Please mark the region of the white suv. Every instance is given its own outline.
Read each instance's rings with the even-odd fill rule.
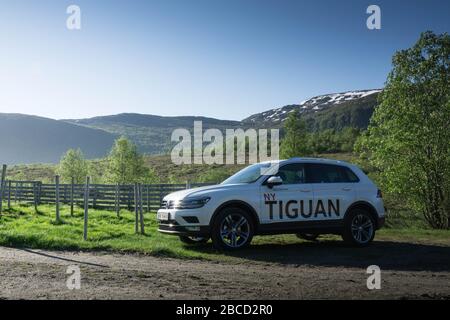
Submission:
[[[376,231],[384,224],[385,210],[380,189],[356,166],[342,161],[306,158],[294,158],[289,160],[261,163],[248,166],[218,185],[184,190],[172,193],[166,196],[157,214],[160,232],[178,235],[183,242],[190,243],[206,242],[211,238],[215,248],[234,250],[249,245],[254,235],[278,234],[293,233],[304,239],[314,240],[321,234],[340,234],[344,240],[357,246],[367,246],[373,239]]]

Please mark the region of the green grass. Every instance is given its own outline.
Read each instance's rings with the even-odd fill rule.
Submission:
[[[37,214],[32,206],[15,206],[8,210],[4,211],[0,219],[0,245],[18,247],[75,250],[108,250],[128,252],[137,252],[155,255],[173,256],[191,258],[200,258],[201,254],[185,250],[176,237],[164,236],[156,231],[157,226],[153,214],[145,214],[146,235],[137,235],[134,231],[134,213],[122,209],[119,219],[114,212],[89,209],[88,241],[83,241],[83,218],[84,214],[82,209],[76,207],[73,218],[70,214],[69,207],[65,206],[61,208],[61,221],[56,223],[54,206],[40,205]]]
[[[389,241],[398,241],[414,243],[428,244],[432,244],[450,246],[450,230],[435,230],[424,228],[411,227],[409,228],[384,228],[378,231],[376,238],[377,239]]]
[[[38,207],[38,212],[31,206],[20,205],[4,211],[0,217],[0,245],[12,247],[23,247],[39,249],[72,250],[105,251],[149,254],[149,255],[190,259],[224,260],[232,256],[214,250],[210,243],[199,247],[189,246],[181,243],[177,237],[157,233],[157,225],[154,214],[145,214],[146,235],[137,235],[134,231],[134,213],[126,210],[122,210],[119,219],[114,212],[89,209],[89,218],[88,241],[83,241],[83,212],[82,208],[76,208],[74,216],[70,217],[70,212],[68,206],[63,206],[61,210],[61,221],[56,223],[54,206],[44,205]],[[382,240],[421,243],[431,243],[450,246],[450,230],[433,230],[417,227],[393,227],[379,230],[376,240]],[[255,237],[253,242],[254,246],[269,245],[290,245],[303,242],[293,235],[281,235],[275,236]],[[334,241],[341,238],[335,236],[324,236],[323,241]],[[232,255],[236,257],[245,258],[245,255]]]

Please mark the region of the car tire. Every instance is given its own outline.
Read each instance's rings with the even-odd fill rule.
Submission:
[[[344,221],[344,228],[342,236],[343,240],[348,243],[354,246],[359,247],[365,247],[369,245],[373,240],[375,235],[376,226],[375,221],[372,216],[369,212],[363,209],[358,208],[351,211],[346,217]]]
[[[317,239],[319,236],[319,234],[311,233],[300,233],[295,235],[297,236],[297,237],[304,240],[311,241],[317,241]]]
[[[209,238],[207,237],[203,237],[185,236],[179,236],[180,241],[186,244],[203,244],[208,242]]]
[[[223,208],[214,219],[211,230],[211,237],[214,247],[219,250],[225,250],[232,251],[241,249],[248,246],[251,242],[254,234],[254,224],[252,218],[248,212],[240,208],[235,207]]]

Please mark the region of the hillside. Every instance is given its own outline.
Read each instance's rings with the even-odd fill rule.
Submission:
[[[140,114],[125,113],[122,114],[74,120],[63,120],[70,123],[86,127],[100,129],[115,135],[123,135],[127,137],[137,144],[141,152],[151,154],[163,154],[169,152],[174,144],[171,141],[171,135],[174,130],[178,128],[184,128],[192,131],[194,121],[202,121],[203,125],[203,129],[216,128],[222,130],[229,128],[236,128],[241,127],[241,123],[237,121],[220,120],[212,118],[188,116],[170,117]]]
[[[252,125],[258,127],[282,127],[284,122],[292,110],[298,110],[307,121],[309,129],[315,131],[319,131],[325,129],[335,129],[339,130],[345,127],[349,127],[366,128],[377,102],[378,95],[381,90],[364,90],[360,91],[355,91],[317,96],[297,104],[289,105],[283,107],[270,110],[250,116],[242,121],[245,124]]]
[[[62,154],[69,148],[80,148],[84,153],[87,158],[96,158],[105,156],[110,149],[114,140],[115,136],[106,132],[46,118],[17,114],[8,114],[0,113],[0,162],[8,164],[27,163],[55,163],[59,161]]]
[[[137,144],[141,152],[149,154],[164,154],[170,151],[174,144],[171,140],[171,134],[174,129],[181,128],[192,130],[194,121],[203,121],[203,129],[214,128],[223,129],[248,128],[281,128],[289,113],[294,109],[298,109],[304,116],[311,131],[319,131],[325,129],[335,129],[340,130],[345,127],[366,128],[377,102],[377,98],[380,90],[363,90],[318,96],[304,101],[299,104],[289,105],[253,115],[239,122],[202,117],[166,117],[160,116],[128,113],[84,119],[63,120],[70,123],[103,130],[115,135],[124,135]]]
[[[241,121],[233,121],[191,116],[173,117],[128,113],[84,119],[56,120],[33,116],[14,114],[0,114],[0,145],[1,155],[0,162],[11,164],[24,163],[56,163],[68,148],[81,148],[88,158],[97,158],[106,155],[116,137],[124,135],[134,142],[142,153],[151,154],[167,154],[176,143],[171,141],[171,133],[178,128],[186,128],[192,132],[194,121],[202,121],[203,129],[216,128],[220,130],[242,128],[282,128],[284,121],[293,109],[299,110],[307,122],[310,131],[321,131],[325,129],[333,129],[340,130],[345,127],[366,128],[377,102],[377,98],[380,90],[363,90],[334,94],[330,94],[314,97],[297,104],[289,105],[253,115]]]

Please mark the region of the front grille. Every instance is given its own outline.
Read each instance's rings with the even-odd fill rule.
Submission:
[[[173,209],[174,205],[174,201],[173,200],[169,201],[163,200],[161,203],[161,207],[159,208],[164,209]]]

